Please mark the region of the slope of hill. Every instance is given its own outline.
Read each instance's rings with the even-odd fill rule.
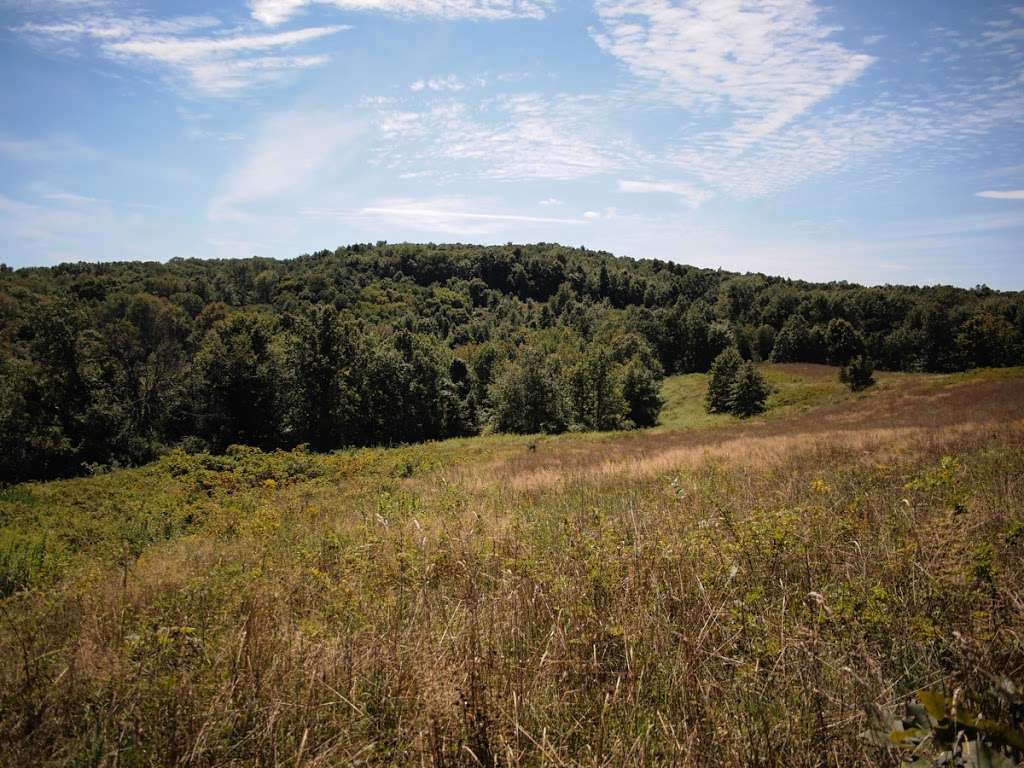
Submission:
[[[1012,745],[1024,665],[1024,370],[1008,369],[956,374],[883,374],[873,391],[851,395],[824,365],[765,366],[777,388],[768,414],[744,421],[699,410],[706,376],[693,374],[666,379],[663,426],[652,430],[539,436],[490,435],[388,449],[363,448],[324,454],[235,448],[222,456],[173,452],[151,465],[84,478],[17,485],[0,492],[3,599],[0,624],[0,761],[5,765],[777,765],[895,765],[920,739],[899,728],[904,705],[919,696],[934,710],[955,693],[959,715],[984,714],[965,734]],[[919,752],[941,749],[941,728]]]
[[[755,274],[741,275],[546,244],[495,246],[380,244],[350,246],[283,261],[265,259],[64,265],[49,269],[0,270],[0,482],[79,475],[102,466],[142,465],[176,445],[221,452],[233,443],[285,449],[305,443],[318,451],[353,445],[389,445],[487,432],[599,430],[654,425],[658,418],[657,388],[662,375],[705,372],[721,350],[734,346],[745,359],[840,364],[864,354],[885,370],[944,372],[1024,363],[1024,296],[983,288],[818,285]]]

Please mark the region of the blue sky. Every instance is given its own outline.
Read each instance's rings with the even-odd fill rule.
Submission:
[[[286,257],[356,241],[558,242],[699,265],[812,279],[1024,288],[1024,6],[1000,2],[846,0],[826,5],[808,0],[261,0],[215,3],[98,0],[0,0],[0,260],[15,267],[82,260],[265,256]]]

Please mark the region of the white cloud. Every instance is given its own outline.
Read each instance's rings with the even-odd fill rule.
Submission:
[[[252,145],[245,160],[226,179],[222,192],[209,204],[208,213],[210,219],[246,218],[242,209],[248,205],[273,199],[309,184],[318,173],[328,172],[342,149],[352,144],[363,130],[362,124],[335,115],[289,112],[274,116],[267,120],[259,137]]]
[[[989,199],[1010,200],[1024,200],[1024,190],[1010,190],[1006,191],[983,191],[975,193],[977,197]]]
[[[671,194],[679,197],[692,208],[696,208],[714,197],[713,192],[682,181],[647,181],[619,180],[618,185],[619,191],[629,193],[658,193]]]
[[[1002,126],[1024,124],[1024,91],[1011,86],[1020,76],[1011,58],[966,44],[964,49],[971,57],[984,57],[987,63],[976,60],[976,71],[965,68],[962,74],[944,79],[941,84],[882,91],[867,101],[815,110],[747,148],[740,156],[733,152],[730,129],[700,133],[678,139],[666,159],[679,170],[692,175],[706,185],[739,199],[770,195],[822,176],[842,173],[855,168],[871,169],[876,181],[899,183],[907,174],[933,171],[944,165],[977,162],[979,138]],[[899,152],[897,162],[878,162]],[[871,183],[868,175],[859,183]]]
[[[605,51],[622,61],[633,74],[656,85],[662,96],[686,108],[719,111],[727,108],[731,123],[726,147],[736,154],[754,142],[765,139],[862,74],[874,58],[856,53],[829,39],[835,30],[821,23],[818,9],[808,0],[709,0],[676,4],[668,0],[597,0],[596,8],[604,28],[591,31],[596,42]]]
[[[276,26],[286,21],[306,6],[314,5],[328,5],[344,11],[381,13],[401,17],[430,17],[448,19],[487,20],[504,20],[520,18],[543,19],[553,4],[548,0],[250,0],[249,7],[254,18],[265,25]]]
[[[102,56],[123,63],[148,62],[165,68],[204,95],[221,96],[233,95],[253,86],[278,82],[290,72],[324,65],[330,58],[326,55],[281,55],[282,51],[327,37],[351,28],[343,25],[307,28],[275,33],[251,34],[237,30],[221,30],[218,19],[207,16],[155,20],[138,17],[121,17],[101,15],[48,24],[29,23],[15,29],[39,45],[51,45],[55,42],[70,44],[85,40],[95,41]],[[215,34],[199,35],[195,33],[213,29]]]
[[[306,209],[300,213],[309,218],[340,218],[378,228],[382,226],[397,227],[420,232],[432,232],[465,236],[485,236],[499,232],[520,231],[524,228],[560,226],[584,226],[586,222],[578,219],[534,216],[491,210],[481,207],[483,201],[456,196],[423,199],[407,198],[388,198],[377,201],[371,206],[352,210]]]
[[[554,206],[559,206],[564,204],[563,201],[553,197],[549,197],[539,201],[539,205],[547,207]]]
[[[606,133],[602,128],[604,103],[601,99],[564,95],[549,97],[536,94],[521,94],[488,101],[475,110],[462,103],[445,103],[421,112],[385,111],[377,116],[384,145],[380,158],[386,164],[404,168],[413,163],[434,163],[438,158],[454,162],[446,169],[452,173],[507,181],[532,179],[569,180],[607,173],[632,165],[641,153],[629,142]]]
[[[431,78],[426,80],[420,79],[409,85],[411,91],[418,92],[427,89],[433,91],[461,91],[466,87],[455,74],[451,74],[445,77],[439,77]]]

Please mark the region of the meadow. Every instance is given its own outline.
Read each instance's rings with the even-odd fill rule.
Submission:
[[[15,485],[0,492],[0,765],[9,766],[392,766],[830,766],[939,765],[948,742],[991,745],[986,764],[1013,766],[1022,752],[1024,661],[1024,369],[947,374],[880,373],[875,388],[851,394],[826,365],[764,365],[774,389],[766,414],[747,420],[703,413],[704,373],[667,378],[660,426],[646,430],[542,436],[490,435],[394,448],[363,448],[323,454],[233,447],[223,456],[176,451],[146,466],[75,479]]]

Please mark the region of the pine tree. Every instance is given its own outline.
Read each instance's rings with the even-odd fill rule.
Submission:
[[[749,361],[739,371],[731,390],[730,411],[741,418],[745,418],[765,411],[765,402],[770,392],[770,389],[763,377]]]
[[[730,410],[732,390],[737,374],[743,363],[742,359],[735,347],[728,347],[715,358],[710,370],[710,379],[705,401],[706,410],[710,413],[724,413]]]
[[[874,365],[870,359],[863,355],[858,355],[850,360],[848,364],[841,368],[839,374],[840,381],[845,383],[855,392],[864,390],[876,383],[873,377]]]

